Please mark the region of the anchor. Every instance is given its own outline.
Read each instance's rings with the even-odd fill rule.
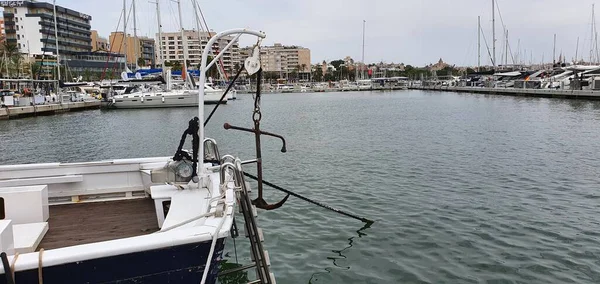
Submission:
[[[246,132],[254,133],[255,137],[257,170],[258,192],[258,197],[251,202],[258,208],[269,210],[271,210],[279,208],[286,202],[290,195],[288,194],[280,201],[274,204],[268,204],[263,197],[263,184],[262,165],[261,142],[261,135],[265,135],[275,137],[281,139],[283,145],[280,152],[286,153],[286,142],[283,136],[260,130],[260,121],[262,116],[260,110],[260,99],[262,72],[262,67],[257,72],[257,90],[255,100],[255,106],[253,114],[254,127],[253,129],[235,126],[225,123],[223,127],[227,130],[231,129],[234,130],[238,130]]]

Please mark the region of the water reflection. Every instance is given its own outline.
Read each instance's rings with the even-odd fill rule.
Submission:
[[[347,259],[347,256],[343,254],[349,249],[353,247],[354,241],[355,236],[351,236],[353,237],[348,238],[348,245],[340,250],[333,250],[331,251],[337,255],[333,256],[327,257],[327,259],[332,260],[334,266],[343,270],[349,270],[352,268],[349,266],[342,266],[336,262],[342,259]],[[327,274],[332,272],[332,267],[327,267],[323,269],[327,272],[317,272],[312,274],[308,282],[310,284],[314,284],[313,281],[317,282],[318,280],[317,276],[323,274]],[[368,235],[364,232],[369,228],[370,228],[373,223],[369,222],[363,225],[360,229],[356,231],[358,237],[361,238]]]

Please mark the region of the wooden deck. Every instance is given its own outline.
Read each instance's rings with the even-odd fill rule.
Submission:
[[[153,199],[135,199],[131,200],[85,203],[50,206],[49,216],[49,229],[38,248],[51,249],[63,247],[97,242],[143,235],[158,231],[158,227]]]

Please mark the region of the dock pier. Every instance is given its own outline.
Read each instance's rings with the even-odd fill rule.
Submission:
[[[419,90],[436,91],[462,92],[471,93],[484,94],[529,97],[556,98],[573,99],[600,100],[600,91],[588,90],[575,90],[553,89],[536,89],[514,88],[498,88],[476,87],[437,86],[410,86],[409,89]]]
[[[60,104],[48,104],[31,106],[15,107],[4,107],[0,108],[0,120],[10,119],[33,116],[49,115],[57,113],[73,111],[77,111],[91,109],[99,109],[101,105],[101,101],[90,101],[88,102],[68,102]]]

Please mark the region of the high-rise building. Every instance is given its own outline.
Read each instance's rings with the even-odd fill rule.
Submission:
[[[91,39],[92,51],[107,51],[109,50],[109,46],[108,41],[107,39],[99,36],[97,31],[95,30],[91,30]]]
[[[0,1],[0,5],[4,8],[3,14],[4,18],[4,29],[7,42],[15,45],[21,54],[29,54],[34,61],[42,65],[40,74],[33,74],[39,78],[53,78],[56,67],[56,54],[57,48],[55,34],[54,5],[49,3],[33,1]],[[122,56],[105,52],[100,52],[100,48],[94,49],[92,45],[91,16],[77,11],[60,6],[56,6],[56,10],[58,42],[58,50],[60,54],[60,65],[64,67],[69,75],[79,76],[84,72],[102,73],[108,69],[124,69],[124,62]],[[60,79],[65,79],[66,74],[62,73],[63,77]]]
[[[270,72],[274,72],[289,73],[296,72],[300,74],[305,73],[310,73],[311,68],[310,49],[298,46],[285,46],[280,43],[276,43],[272,46],[262,46],[260,55],[263,71]],[[253,47],[246,47],[241,52],[243,58],[252,52]]]
[[[158,56],[158,46],[156,47],[157,53],[157,63],[162,59],[166,63],[183,62],[184,56],[183,45],[187,44],[188,60],[189,64],[188,68],[196,69],[200,64],[202,53],[210,37],[214,36],[215,32],[200,32],[200,36],[197,31],[189,30],[184,30],[184,39],[181,38],[181,32],[174,32],[162,33],[162,37],[159,41],[162,45],[162,56]],[[221,58],[225,75],[230,76],[236,72],[235,67],[240,64],[239,59],[239,46],[236,41],[224,54]],[[227,36],[218,40],[212,48],[213,56],[214,56],[235,38],[232,36]]]
[[[110,47],[110,51],[114,53],[126,54],[128,65],[135,66],[136,62],[141,58],[145,62],[140,61],[138,65],[149,66],[155,64],[155,53],[154,48],[155,44],[155,40],[147,37],[143,37],[139,36],[136,38],[128,34],[123,41],[123,32],[112,32],[109,37]],[[126,40],[127,46],[126,52],[125,50],[124,44]]]
[[[54,24],[54,8],[52,4],[43,2],[25,1],[0,1],[0,6],[4,7],[3,15],[4,17],[6,38],[7,42],[15,44],[23,53],[28,53],[35,55],[47,53],[56,54],[56,46]],[[62,55],[68,55],[92,51],[90,26],[91,16],[83,13],[59,6],[56,6],[58,26],[58,34],[59,50]]]

